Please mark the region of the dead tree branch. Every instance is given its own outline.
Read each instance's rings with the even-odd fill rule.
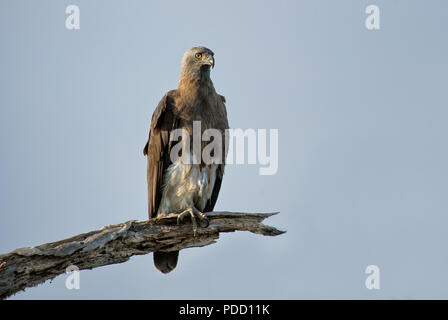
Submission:
[[[267,236],[276,236],[285,232],[261,223],[264,219],[277,213],[246,213],[224,212],[212,212],[207,214],[210,222],[208,228],[198,228],[196,236],[193,236],[191,224],[176,225],[177,214],[173,214],[160,218],[139,222],[134,220],[114,225],[106,226],[98,230],[78,235],[71,238],[34,247],[28,247],[17,249],[12,252],[0,255],[0,299],[4,299],[28,287],[35,286],[64,273],[68,266],[75,265],[81,270],[94,268],[106,265],[122,263],[130,259],[134,255],[142,255],[156,251],[173,251],[193,247],[200,247],[212,244],[219,238],[219,233],[223,232],[246,231]]]

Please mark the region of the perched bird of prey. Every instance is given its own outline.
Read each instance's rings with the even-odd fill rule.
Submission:
[[[225,105],[225,98],[216,92],[210,77],[210,70],[215,66],[214,54],[210,49],[203,47],[193,47],[185,53],[182,60],[180,78],[177,89],[170,91],[164,95],[153,113],[148,141],[144,148],[144,154],[147,158],[148,206],[150,219],[169,213],[179,213],[178,222],[186,216],[191,217],[194,235],[197,229],[196,218],[202,221],[207,220],[205,212],[213,211],[220,189],[224,173],[225,143],[222,144],[222,161],[218,163],[204,163],[203,158],[199,163],[183,161],[182,156],[173,162],[170,156],[174,143],[170,137],[175,129],[184,129],[191,141],[190,146],[194,146],[193,127],[193,121],[200,121],[202,133],[208,129],[217,129],[221,134],[222,141],[225,141],[225,132],[228,127],[227,113]],[[154,252],[154,263],[157,269],[166,274],[176,268],[179,251],[173,252]],[[202,151],[208,144],[201,139],[200,147]]]

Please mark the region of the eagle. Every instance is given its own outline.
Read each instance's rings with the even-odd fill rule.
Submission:
[[[195,145],[194,139],[201,139],[199,146],[201,152],[210,142],[194,135],[194,122],[199,121],[201,134],[208,129],[214,129],[220,134],[223,141],[227,141],[226,132],[229,127],[228,123],[225,97],[217,93],[210,77],[211,70],[215,65],[214,53],[206,47],[198,46],[190,49],[185,53],[182,59],[179,84],[177,88],[166,93],[159,102],[152,116],[149,137],[143,152],[147,159],[148,206],[149,219],[172,213],[178,213],[177,223],[187,216],[191,218],[194,236],[197,230],[197,221],[208,223],[207,216],[203,213],[213,211],[221,186],[224,173],[226,150],[226,143],[222,143],[222,148],[213,152],[219,152],[221,161],[209,163],[205,163],[203,159],[197,160],[198,154],[185,144],[186,139],[190,140],[189,146]],[[160,251],[153,254],[155,267],[164,274],[172,271],[177,265],[179,251],[164,252]],[[178,130],[184,131],[179,143],[183,143],[182,156],[175,158],[171,154],[176,143],[173,134]],[[185,161],[187,154],[194,157],[194,161]]]

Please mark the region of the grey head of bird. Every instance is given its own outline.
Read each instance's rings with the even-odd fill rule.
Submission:
[[[181,72],[182,76],[196,77],[202,75],[210,75],[210,69],[214,67],[215,63],[213,51],[208,48],[201,46],[190,48],[183,56],[182,63]]]

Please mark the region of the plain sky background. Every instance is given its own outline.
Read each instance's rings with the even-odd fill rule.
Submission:
[[[177,86],[181,56],[191,46],[204,45],[215,51],[216,65],[211,75],[218,92],[226,96],[230,123],[233,128],[279,128],[279,171],[274,176],[259,176],[257,165],[228,165],[216,210],[282,212],[265,222],[288,231],[284,235],[272,238],[246,233],[223,234],[215,245],[182,251],[176,271],[164,276],[154,268],[151,255],[134,257],[126,263],[81,272],[81,290],[66,290],[65,275],[16,295],[12,299],[184,299],[448,298],[448,188],[447,9],[447,1],[374,0],[244,1],[29,1],[4,0],[0,1],[0,250],[3,254],[20,247],[38,245],[132,219],[147,219],[146,160],[142,154],[153,110],[165,92]],[[81,10],[81,29],[72,31],[65,29],[65,7],[76,3]],[[380,6],[381,30],[370,31],[365,28],[365,8],[372,3]],[[381,290],[367,290],[365,268],[372,263],[379,266],[381,273]]]

